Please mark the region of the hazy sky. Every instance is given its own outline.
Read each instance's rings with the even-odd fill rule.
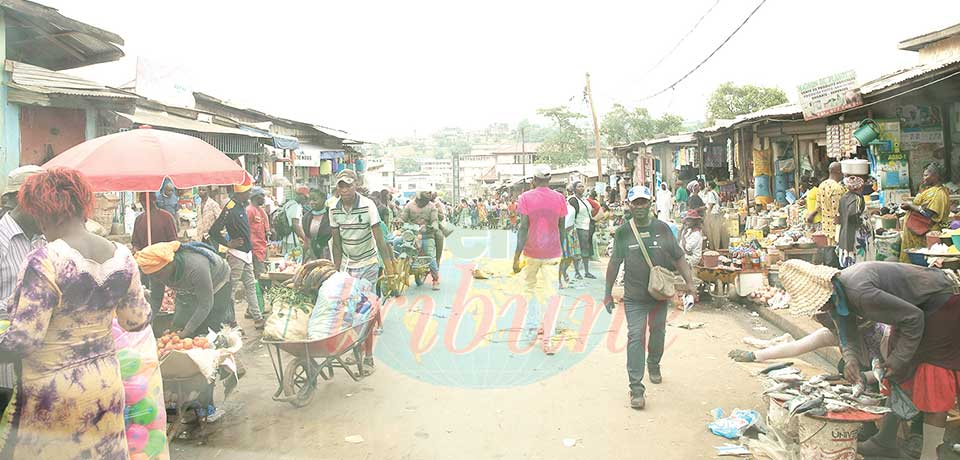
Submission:
[[[862,82],[916,63],[916,54],[895,49],[899,41],[960,22],[960,0],[871,1],[833,0],[768,0],[746,26],[707,64],[672,91],[648,101],[642,98],[669,85],[698,63],[740,23],[760,0],[721,0],[696,31],[655,72],[646,73],[717,0],[623,1],[382,1],[271,1],[169,0],[162,2],[106,0],[37,0],[60,9],[63,14],[122,35],[126,42],[124,60],[80,70],[75,73],[115,86],[133,80],[137,55],[182,68],[188,85],[197,90],[273,114],[343,129],[370,141],[427,132],[446,126],[478,128],[493,122],[515,123],[534,116],[537,108],[569,103],[572,108],[589,113],[582,97],[585,72],[590,72],[598,110],[602,114],[615,102],[648,107],[655,115],[667,111],[692,119],[703,119],[705,100],[715,86],[724,81],[780,86],[794,99],[796,84],[853,68]]]

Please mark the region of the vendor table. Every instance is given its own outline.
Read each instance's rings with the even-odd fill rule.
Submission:
[[[782,249],[781,251],[785,260],[800,259],[815,264],[821,264],[823,261],[822,252],[822,248],[796,249]]]
[[[715,290],[713,294],[716,297],[729,297],[729,288],[734,281],[741,270],[734,268],[722,267],[708,268],[701,266],[696,266],[697,277],[706,283],[710,283],[715,285]]]

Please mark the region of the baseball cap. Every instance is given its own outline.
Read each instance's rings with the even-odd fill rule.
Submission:
[[[298,186],[296,189],[296,193],[303,196],[309,196],[310,194],[310,188],[306,186]]]
[[[550,166],[545,164],[539,164],[534,166],[534,170],[533,177],[542,179],[551,178],[552,172]]]
[[[345,169],[336,174],[336,182],[338,183],[343,182],[351,185],[359,182],[359,178],[357,174],[354,170]]]
[[[256,186],[251,189],[251,197],[254,196],[265,196],[265,191],[262,187]]]
[[[19,192],[20,189],[23,185],[28,177],[44,171],[44,169],[35,165],[25,165],[11,170],[8,175],[5,187],[2,194],[13,193]]]
[[[637,199],[642,198],[650,200],[652,196],[651,192],[648,187],[644,186],[633,186],[628,192],[627,197],[627,201],[631,202]]]

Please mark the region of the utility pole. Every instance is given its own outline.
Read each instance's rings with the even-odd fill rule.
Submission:
[[[523,177],[522,181],[525,182],[526,172],[526,166],[527,160],[525,152],[525,143],[524,128],[520,128],[521,145],[522,159],[522,177]]]
[[[459,155],[460,157],[459,149],[454,149],[452,153],[452,159],[451,163],[452,167],[452,191],[454,204],[459,203],[460,197],[460,178]]]
[[[591,111],[594,128],[595,144],[595,153],[597,165],[597,174],[598,172],[597,181],[599,182],[603,180],[603,174],[601,160],[600,136],[596,113],[592,96],[589,73],[586,73],[586,80],[585,93],[587,97]]]

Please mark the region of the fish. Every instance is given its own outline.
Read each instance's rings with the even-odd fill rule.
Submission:
[[[781,369],[787,368],[793,365],[793,362],[784,362],[782,363],[778,363],[771,365],[764,369],[759,372],[759,374],[768,374],[773,371]]]
[[[791,401],[789,413],[790,416],[801,414],[822,406],[824,402],[824,398],[822,395],[811,398],[803,399],[795,404],[793,402],[797,400]]]
[[[764,391],[762,394],[768,394],[782,391],[792,386],[792,384],[786,382],[782,382],[775,385]]]
[[[865,385],[861,382],[859,382],[853,386],[851,392],[852,398],[857,398],[864,393],[865,389]]]
[[[825,376],[826,378],[827,374],[821,374],[813,377],[808,380],[808,383],[812,385],[817,385],[825,381]]]
[[[880,390],[882,391],[886,390],[886,386],[884,384],[885,371],[880,362],[879,358],[874,358],[871,362],[871,366],[874,377],[877,379],[879,386]]]
[[[800,375],[800,370],[796,368],[792,367],[783,367],[785,368],[776,369],[769,372],[767,374],[768,377],[773,377],[779,375]]]
[[[784,374],[778,375],[771,376],[772,379],[779,382],[787,382],[798,383],[802,381],[802,377],[798,374]]]
[[[877,406],[860,406],[859,409],[865,412],[877,415],[883,415],[888,413],[893,410],[887,407]]]
[[[766,394],[771,398],[780,401],[787,401],[796,397],[793,395],[788,393],[780,392],[773,392]]]

